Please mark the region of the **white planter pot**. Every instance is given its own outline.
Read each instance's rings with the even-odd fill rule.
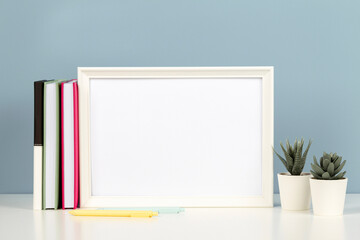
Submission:
[[[309,180],[312,174],[308,173],[303,173],[299,176],[291,175],[288,173],[279,173],[278,176],[279,187],[280,195],[281,205],[284,210],[298,211],[310,209],[310,199],[311,201],[310,192]]]
[[[345,200],[347,184],[348,179],[346,178],[341,179],[337,180],[319,180],[311,177],[310,182],[311,192],[313,205],[313,209],[314,215],[329,216],[334,216],[343,215],[343,212]]]

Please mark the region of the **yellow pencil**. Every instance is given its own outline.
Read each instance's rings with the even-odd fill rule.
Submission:
[[[72,210],[68,212],[75,216],[88,216],[117,217],[141,217],[145,218],[147,217],[158,216],[158,212],[151,211],[131,210]]]

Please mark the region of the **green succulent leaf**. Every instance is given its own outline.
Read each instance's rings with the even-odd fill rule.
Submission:
[[[280,145],[284,153],[285,159],[286,159],[288,168],[290,173],[292,174],[292,170],[294,162],[293,159],[285,149],[282,143],[280,143]]]
[[[330,174],[328,172],[324,172],[322,175],[322,178],[325,179],[330,179]]]
[[[322,165],[323,169],[327,169],[329,164],[330,164],[330,160],[326,158],[324,158],[323,163],[323,167]]]
[[[342,160],[342,157],[338,157],[336,161],[335,160],[334,165],[335,169],[337,169],[339,167]]]
[[[316,164],[311,164],[312,169],[319,175],[321,175],[325,172],[321,167]]]
[[[330,163],[328,166],[327,171],[330,175],[331,176],[335,175],[334,174],[334,163]]]
[[[286,160],[280,155],[276,152],[274,148],[273,149],[274,152],[281,161],[287,170],[290,172],[290,170],[288,168]]]
[[[289,154],[292,155],[294,154],[294,148],[289,142],[290,148],[290,150]]]
[[[313,156],[314,164],[318,165],[319,166],[318,162],[317,161],[316,156]]]
[[[305,164],[307,156],[307,155],[310,147],[312,143],[311,139],[310,139],[307,147],[304,152],[302,156],[302,159]]]
[[[337,175],[333,177],[333,180],[342,179],[346,173],[346,171],[342,172]]]
[[[344,160],[339,167],[335,169],[334,173],[335,175],[339,173],[342,169],[344,166],[346,162],[346,160]]]
[[[330,161],[331,159],[331,155],[325,152],[323,154],[324,159],[326,159]]]
[[[292,156],[294,153],[293,154],[293,149],[289,142],[288,138],[286,141],[286,145],[287,151],[289,154],[290,155]]]
[[[297,150],[295,154],[294,164],[292,172],[293,172],[293,175],[300,175],[303,169],[305,161],[304,163],[301,158],[302,148],[303,145],[300,143],[303,143],[303,139],[302,142],[298,142],[298,145]]]
[[[296,137],[294,144],[293,151],[294,155],[295,154],[297,150],[297,147],[298,141]]]
[[[319,175],[315,172],[312,170],[310,170],[310,171],[315,178],[317,179],[321,179],[321,175]]]
[[[324,158],[322,157],[320,157],[320,167],[323,167],[323,162]]]

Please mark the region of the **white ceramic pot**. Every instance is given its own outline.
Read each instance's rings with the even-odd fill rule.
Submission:
[[[348,179],[346,178],[341,179],[337,180],[319,180],[314,178],[310,178],[310,183],[314,215],[329,216],[334,216],[343,215],[343,212],[345,200],[347,184]]]
[[[310,199],[311,201],[310,192],[309,180],[312,174],[308,173],[303,173],[297,176],[286,173],[279,173],[278,176],[279,187],[280,195],[281,205],[284,210],[298,211],[310,209]]]

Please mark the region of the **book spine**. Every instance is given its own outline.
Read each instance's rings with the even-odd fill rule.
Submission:
[[[65,209],[65,200],[64,173],[64,83],[65,82],[61,83],[61,87],[60,94],[61,92],[60,103],[60,117],[61,115],[60,124],[61,142],[61,157],[60,161],[61,167],[61,183],[62,195],[61,193],[62,201],[62,209]]]
[[[35,82],[34,83],[34,146],[43,146],[43,119],[44,117],[43,112],[44,92],[44,81],[37,81]]]
[[[73,92],[74,100],[73,98],[74,110],[74,209],[76,209],[78,205],[79,201],[79,115],[78,94],[78,87],[77,82],[73,82]]]
[[[61,91],[60,86],[61,80],[60,80],[56,82],[56,137],[56,145],[55,152],[56,150],[55,165],[55,197],[54,210],[58,209],[61,204],[61,174],[61,170],[60,161],[61,157],[60,146],[61,141],[60,128],[61,114],[60,109],[61,95]]]
[[[44,81],[35,81],[34,84],[34,140],[33,173],[33,209],[38,210],[42,210],[42,167],[43,145],[43,118],[44,86]]]
[[[46,100],[45,100],[47,95],[46,92],[46,86],[44,83],[43,99],[44,97],[43,106],[43,142],[42,161],[42,209],[45,210],[46,208],[46,130],[45,132],[46,126]]]

